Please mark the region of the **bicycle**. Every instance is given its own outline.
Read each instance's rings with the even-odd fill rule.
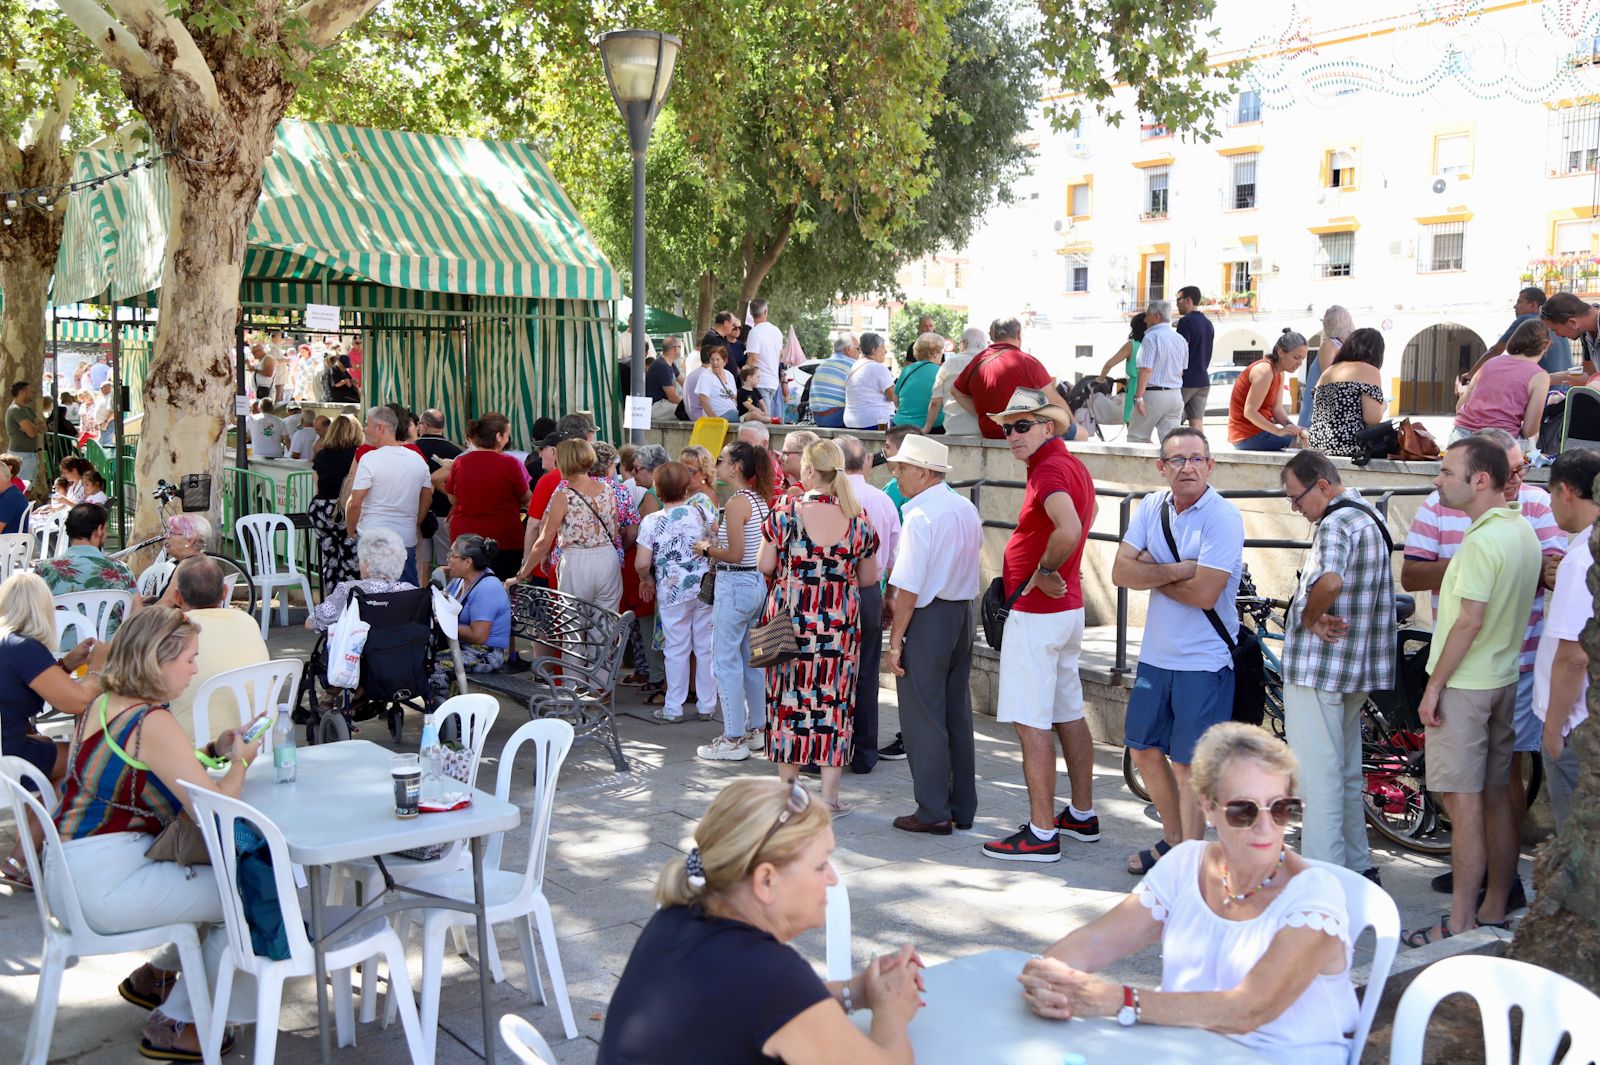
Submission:
[[[216,563],[221,570],[228,595],[223,605],[241,609],[252,616],[256,613],[259,602],[257,589],[247,568],[236,559],[207,549],[202,554]],[[181,488],[162,479],[152,493],[158,505],[162,532],[110,554],[111,559],[121,560],[163,542],[167,535],[165,530],[168,519],[182,512],[175,502],[181,495]],[[163,550],[139,577],[140,595],[158,597],[164,593],[173,572],[162,573],[157,567],[171,561]]]

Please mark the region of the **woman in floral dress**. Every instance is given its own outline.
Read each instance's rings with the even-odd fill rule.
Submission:
[[[775,579],[763,616],[764,622],[786,610],[794,619],[799,655],[766,670],[770,729],[767,752],[785,781],[795,781],[801,765],[821,766],[822,797],[836,818],[853,810],[838,797],[842,767],[851,760],[853,733],[852,699],[860,660],[859,584],[878,580],[878,539],[854,497],[844,470],[843,452],[831,439],[812,443],[803,454],[801,476],[805,494],[774,509],[764,525],[758,568]]]

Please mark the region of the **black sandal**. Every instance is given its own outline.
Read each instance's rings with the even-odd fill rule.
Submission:
[[[139,990],[134,982],[134,978],[138,971],[122,980],[118,987],[118,993],[126,1002],[148,1011],[154,1010],[162,1004],[176,982],[176,977],[155,980],[156,988],[154,995]]]
[[[1157,864],[1161,857],[1170,851],[1171,847],[1163,838],[1150,848],[1139,851],[1135,857],[1140,867],[1138,870],[1128,869],[1130,875],[1141,876],[1145,875]]]
[[[658,688],[645,692],[643,701],[647,706],[664,706],[666,694],[664,688]]]

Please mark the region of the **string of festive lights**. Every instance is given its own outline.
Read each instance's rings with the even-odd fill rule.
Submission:
[[[0,190],[0,223],[10,228],[23,210],[32,209],[52,214],[61,202],[80,192],[92,191],[116,179],[128,176],[141,169],[152,169],[169,157],[197,166],[209,166],[217,161],[190,158],[176,149],[161,149],[154,155],[137,161],[122,169],[60,184],[12,190]]]

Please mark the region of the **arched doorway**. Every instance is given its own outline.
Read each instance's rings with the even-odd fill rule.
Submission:
[[[1454,413],[1456,404],[1455,379],[1466,372],[1487,349],[1485,342],[1470,328],[1454,323],[1438,323],[1423,330],[1410,339],[1404,350],[1401,365],[1399,405],[1403,414],[1434,415]]]

